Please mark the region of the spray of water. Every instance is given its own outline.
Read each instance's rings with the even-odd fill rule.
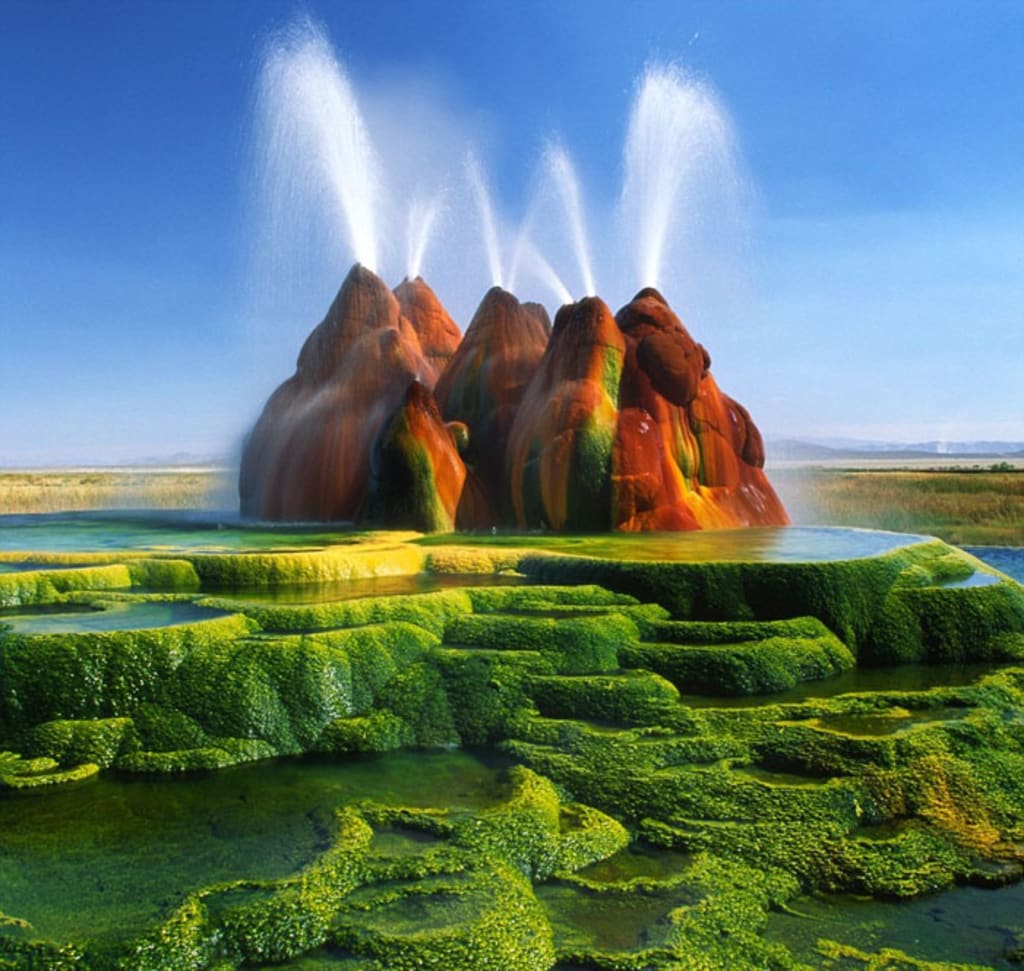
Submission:
[[[381,274],[394,271],[393,257],[409,277],[419,276],[445,213],[445,258],[431,261],[431,277],[446,286],[444,298],[462,312],[475,305],[481,281],[466,276],[467,255],[484,250],[490,283],[513,288],[522,276],[549,289],[562,302],[570,299],[570,291],[553,267],[575,266],[567,275],[586,294],[595,294],[594,255],[588,245],[588,223],[601,226],[601,240],[622,245],[621,258],[605,265],[603,285],[625,292],[638,285],[685,285],[707,291],[708,242],[727,241],[731,184],[739,185],[731,124],[711,89],[670,66],[650,66],[638,82],[624,148],[624,179],[614,228],[607,224],[607,212],[585,212],[580,183],[570,155],[560,140],[548,142],[541,153],[537,184],[517,237],[506,246],[484,171],[475,151],[465,157],[465,178],[452,178],[449,156],[427,168],[409,163],[409,138],[431,145],[438,140],[417,132],[418,116],[389,127],[396,105],[379,95],[366,99],[374,142],[355,93],[321,28],[304,19],[268,44],[258,91],[257,163],[263,198],[260,254],[273,253],[274,266],[261,267],[257,279],[280,281],[283,270],[298,271],[291,294],[310,292],[308,284],[330,286],[342,261],[353,258]],[[618,267],[635,265],[635,279],[627,281]],[[453,144],[464,133],[455,129],[444,142]]]
[[[550,142],[546,147],[543,157],[543,166],[553,183],[568,220],[574,250],[582,280],[585,295],[595,295],[596,289],[587,240],[586,228],[579,184],[573,164],[567,151],[560,143]]]
[[[288,205],[294,213],[296,205],[303,202],[313,211],[327,202],[338,224],[343,225],[352,256],[366,267],[377,270],[379,254],[377,218],[381,200],[380,171],[354,92],[321,29],[308,20],[302,20],[268,47],[261,76],[259,106],[263,132],[261,170],[268,196],[281,209]]]
[[[573,303],[573,298],[571,292],[548,261],[537,249],[529,239],[521,235],[517,245],[521,257],[541,282],[545,284],[555,295],[560,304]]]
[[[503,286],[503,276],[501,267],[500,250],[496,223],[490,196],[477,156],[472,151],[466,155],[466,172],[478,211],[492,285]]]
[[[420,275],[426,250],[439,215],[444,207],[440,193],[429,198],[417,197],[410,203],[407,218],[407,237],[406,274],[410,280]]]
[[[686,232],[688,221],[693,221],[702,210],[702,197],[716,179],[736,181],[734,138],[730,121],[711,89],[701,82],[685,77],[677,67],[661,65],[646,68],[632,108],[624,151],[625,178],[620,203],[627,244],[636,261],[637,284],[659,286],[667,253],[674,235]]]
[[[508,290],[515,292],[521,268],[528,248],[533,248],[530,239],[531,232],[538,207],[537,198],[535,197],[521,223],[513,244],[506,277]]]

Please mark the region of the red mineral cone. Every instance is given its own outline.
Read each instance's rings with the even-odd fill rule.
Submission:
[[[784,524],[787,515],[763,473],[764,451],[761,436],[746,410],[720,390],[710,372],[710,355],[693,339],[657,290],[645,289],[614,317],[596,296],[561,308],[552,330],[545,311],[495,286],[485,296],[463,338],[429,287],[420,279],[402,282],[393,295],[375,275],[356,265],[323,320],[304,342],[295,374],[274,391],[245,446],[240,479],[243,514],[281,520],[356,520],[428,530],[505,527],[593,530],[672,530]]]
[[[408,388],[402,405],[378,437],[372,450],[369,492],[364,522],[391,528],[409,528],[427,532],[450,531],[455,527],[457,510],[467,472],[458,452],[459,429],[450,428],[444,423],[431,392],[417,380]]]
[[[521,304],[515,296],[498,287],[493,287],[485,296],[464,335],[462,341],[435,387],[435,396],[445,421],[460,421],[468,427],[468,443],[463,457],[471,473],[466,486],[467,507],[460,512],[460,525],[480,528],[504,524],[508,504],[505,459],[508,438],[526,386],[532,377],[547,343],[546,314]]]
[[[763,472],[764,453],[761,438],[746,409],[721,392],[709,371],[710,355],[691,336],[656,289],[644,289],[616,317],[627,344],[619,401],[620,415],[614,455],[615,527],[628,530],[726,527],[786,524],[788,517]]]
[[[461,332],[431,288],[420,276],[412,280],[406,278],[394,291],[402,314],[410,323],[416,332],[425,356],[439,375],[453,356],[461,341]]]
[[[611,529],[611,464],[616,425],[619,384],[626,341],[605,303],[593,296],[559,309],[548,346],[524,395],[508,442],[507,465],[512,500],[517,526],[598,531]]]
[[[351,270],[324,319],[308,337],[300,353],[296,373],[272,395],[244,448],[240,478],[242,514],[271,519],[332,521],[356,519],[363,505],[369,480],[371,449],[385,422],[395,414],[413,380],[432,385],[436,373],[424,357],[416,332],[401,314],[397,299],[375,274],[358,265]]]

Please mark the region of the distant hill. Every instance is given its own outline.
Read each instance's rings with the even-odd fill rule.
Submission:
[[[1024,458],[1024,442],[1006,442],[988,441],[901,443],[836,438],[832,439],[783,439],[769,440],[767,450],[773,460],[800,461],[852,460],[869,458],[898,460],[955,458],[1000,459]]]

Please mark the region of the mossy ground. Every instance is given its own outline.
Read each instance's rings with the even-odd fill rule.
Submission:
[[[476,746],[500,750],[513,764],[484,804],[457,807],[443,784],[433,805],[341,795],[317,825],[318,845],[290,865],[202,881],[158,914],[125,914],[115,929],[97,918],[90,932],[45,935],[0,894],[0,967],[138,971],[259,967],[382,969],[602,969],[928,967],[929,955],[898,954],[881,933],[868,949],[856,934],[776,933],[777,915],[793,911],[801,892],[912,900],[962,884],[1014,883],[1024,870],[1024,588],[997,574],[984,586],[950,586],[988,568],[940,542],[917,542],[865,559],[790,563],[646,561],[550,553],[509,543],[420,546],[412,535],[375,535],[323,550],[44,557],[0,576],[0,601],[11,610],[52,607],[94,609],[153,602],[194,604],[213,615],[162,628],[0,632],[0,788],[40,795],[5,805],[29,816],[102,773],[128,779],[204,771],[286,755],[348,760],[400,749]],[[243,588],[424,571],[476,574],[516,571],[532,583],[314,603],[286,603],[242,597]],[[870,666],[980,663],[985,673],[909,692],[896,687],[777,703],[767,696]],[[700,694],[723,698],[713,707],[680,700]],[[71,852],[40,841],[39,854]],[[207,825],[226,825],[211,809]]]

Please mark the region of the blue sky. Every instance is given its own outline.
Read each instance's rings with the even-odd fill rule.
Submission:
[[[1024,6],[1017,2],[641,2],[279,3],[70,3],[1,1],[0,10],[0,372],[0,464],[103,463],[191,453],[233,454],[272,386],[290,373],[302,338],[321,316],[347,267],[265,295],[266,262],[254,269],[252,163],[254,89],[268,36],[304,11],[323,25],[367,110],[402,119],[396,105],[418,104],[459,156],[464,135],[479,145],[501,212],[511,221],[526,207],[534,163],[544,138],[558,132],[576,160],[588,206],[612,206],[622,177],[622,144],[636,78],[650,60],[672,60],[713,86],[732,118],[749,187],[743,228],[714,261],[694,261],[702,283],[668,295],[692,331],[711,351],[718,383],[747,406],[768,436],[831,435],[907,440],[989,438],[1024,440]],[[439,267],[437,292],[464,319],[466,294],[445,292]],[[481,296],[489,281],[467,272],[461,283]]]

